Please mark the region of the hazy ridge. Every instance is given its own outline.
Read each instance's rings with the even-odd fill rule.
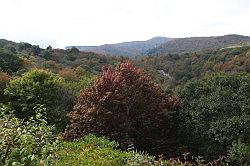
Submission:
[[[126,42],[114,44],[106,44],[98,46],[67,46],[66,49],[74,47],[78,48],[81,51],[93,52],[101,54],[109,55],[122,56],[134,57],[140,55],[153,55],[172,54],[181,53],[179,54],[185,53],[204,50],[209,49],[215,49],[233,46],[238,45],[244,45],[249,44],[250,38],[249,36],[236,35],[231,35],[217,36],[205,37],[201,37],[179,38],[155,37],[151,39],[144,41],[136,41]]]

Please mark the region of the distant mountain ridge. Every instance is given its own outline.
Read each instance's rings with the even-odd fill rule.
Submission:
[[[153,55],[176,54],[181,54],[191,52],[200,51],[208,49],[215,49],[228,47],[236,45],[241,45],[245,43],[250,43],[250,36],[245,36],[232,34],[232,35],[217,36],[205,37],[200,37],[178,38],[157,37],[144,41],[136,41],[126,42],[114,44],[106,44],[98,46],[67,46],[66,49],[74,47],[78,48],[80,51],[93,52],[106,55],[124,56],[133,57],[140,55]]]
[[[136,41],[126,42],[114,44],[106,44],[98,46],[67,46],[66,49],[71,49],[69,48],[75,47],[79,49],[80,51],[93,52],[101,54],[104,54],[120,56],[127,56],[131,57],[144,54],[147,50],[155,48],[166,42],[173,40],[172,38],[162,37],[154,37],[154,38],[144,41]]]
[[[192,52],[200,51],[210,49],[217,49],[238,45],[249,45],[250,40],[250,36],[245,36],[232,34],[232,35],[217,36],[207,37],[197,37],[183,38],[179,38],[172,40],[157,47],[149,50],[145,54],[152,55],[156,55],[177,54],[182,54]]]

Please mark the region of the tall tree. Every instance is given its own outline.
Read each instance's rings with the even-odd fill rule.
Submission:
[[[64,134],[64,138],[69,139],[73,139],[82,137],[86,134],[90,133],[94,133],[107,136],[120,142],[122,148],[126,149],[129,144],[134,144],[137,148],[150,151],[152,152],[156,150],[161,153],[169,148],[167,141],[171,136],[172,118],[171,114],[178,105],[178,99],[174,97],[169,96],[142,71],[134,67],[133,63],[127,62],[119,64],[115,69],[110,67],[101,74],[91,87],[81,93],[79,97],[74,111],[69,114],[71,124],[69,125]]]

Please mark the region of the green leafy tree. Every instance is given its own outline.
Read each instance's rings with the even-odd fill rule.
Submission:
[[[0,49],[0,71],[3,71],[9,73],[9,74],[17,71],[20,69],[21,69],[22,65],[21,60],[19,57],[12,53],[3,49]]]
[[[69,51],[69,53],[74,54],[79,54],[80,51],[75,47],[73,47],[67,51]]]
[[[35,55],[39,55],[41,52],[41,47],[40,49],[39,45],[33,45],[31,48],[31,52]]]
[[[60,77],[56,75],[46,71],[42,70],[33,70],[23,75],[22,77],[12,80],[5,90],[5,94],[7,95],[9,103],[10,108],[17,117],[23,119],[27,119],[35,114],[34,108],[38,105],[44,105],[46,109],[46,113],[47,119],[50,124],[56,124],[58,128],[64,128],[66,121],[66,112],[72,109],[73,99],[70,93],[64,88],[63,83],[64,85],[64,80]]]
[[[25,50],[33,48],[32,47],[32,45],[28,43],[22,42],[18,44],[18,50],[21,51]]]
[[[11,44],[7,44],[9,45],[5,45],[4,48],[5,49],[9,51],[14,54],[18,53],[17,52],[16,48]]]
[[[45,50],[42,55],[42,57],[46,59],[46,60],[50,60],[52,56],[52,52],[47,50]]]
[[[227,147],[232,144],[233,141],[240,139],[244,142],[249,142],[250,106],[250,74],[242,73],[243,74],[235,73],[218,73],[210,75],[198,80],[188,83],[178,90],[178,94],[182,101],[183,106],[181,113],[184,122],[182,127],[183,137],[192,151],[209,158],[213,158],[220,154],[226,154]]]

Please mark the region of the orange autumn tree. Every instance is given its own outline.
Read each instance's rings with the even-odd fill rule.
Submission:
[[[166,95],[162,89],[158,85],[154,83],[150,77],[137,68],[130,62],[125,62],[120,64],[114,69],[110,67],[101,74],[93,84],[93,85],[86,90],[81,92],[73,112],[69,113],[70,124],[66,129],[63,135],[64,138],[70,140],[79,138],[89,133],[106,136],[119,142],[122,148],[125,149],[132,143],[136,148],[149,151],[153,148],[167,144],[166,141],[170,134],[172,123],[172,113],[178,105],[179,101],[177,98]]]

